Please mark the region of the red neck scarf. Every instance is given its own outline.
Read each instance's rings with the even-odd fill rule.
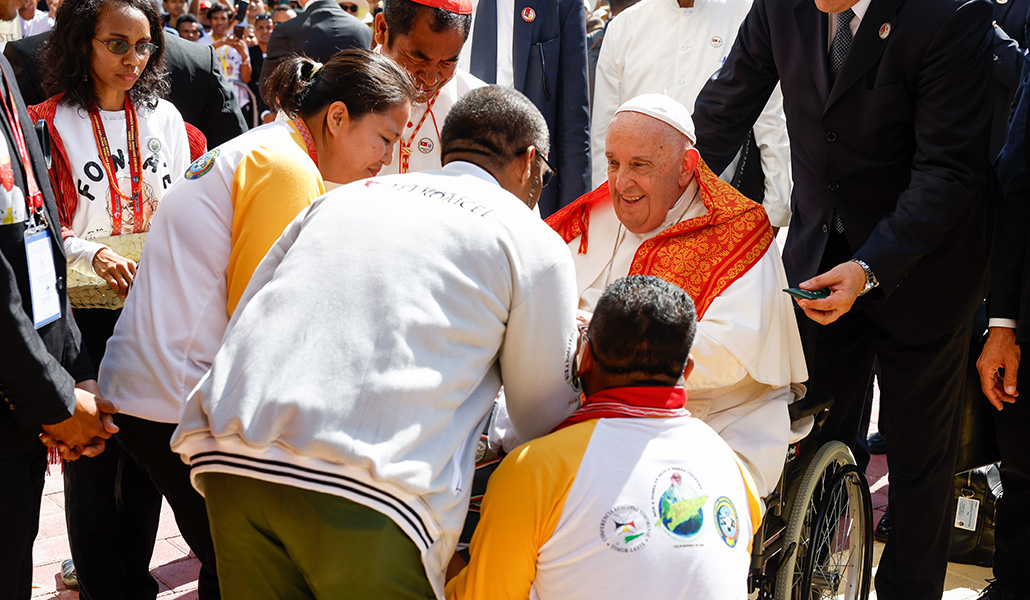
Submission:
[[[598,418],[656,418],[689,417],[690,413],[684,408],[688,395],[683,387],[650,386],[607,388],[584,399],[581,407],[554,429],[556,431],[577,423]]]

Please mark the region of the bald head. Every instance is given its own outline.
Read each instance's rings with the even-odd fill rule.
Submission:
[[[663,121],[640,112],[624,111],[616,114],[608,128],[605,151],[608,167],[609,188],[616,214],[624,226],[633,233],[645,234],[659,227],[691,181],[699,156],[687,136]]]

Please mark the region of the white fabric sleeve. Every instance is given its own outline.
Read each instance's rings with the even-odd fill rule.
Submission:
[[[761,162],[765,179],[765,195],[763,205],[773,227],[784,227],[789,225],[791,215],[790,196],[792,187],[789,140],[783,108],[783,98],[779,83],[776,85],[766,106],[754,125],[755,139],[760,151]]]
[[[778,249],[774,241],[761,260],[714,299],[698,325],[698,334],[691,353],[695,359],[695,370],[688,381],[687,390],[723,388],[736,384],[745,373],[758,383],[779,387],[807,380],[808,374],[793,307],[789,297],[781,291],[787,284]]]
[[[108,246],[80,238],[76,236],[69,236],[63,239],[64,248],[67,259],[67,267],[85,275],[94,276],[99,276],[94,270],[92,262],[96,254],[102,249]]]
[[[1003,318],[990,318],[988,323],[988,327],[1001,327],[1006,328],[1017,329],[1018,324],[1017,320],[1013,319]]]
[[[507,409],[516,436],[525,442],[547,434],[578,407],[578,396],[569,383],[575,361],[576,341],[578,334],[575,318],[576,299],[574,269],[571,258],[562,245],[562,257],[545,271],[539,271],[529,283],[531,287],[523,294],[516,293],[508,318],[505,337],[498,352]]]
[[[621,76],[623,65],[622,54],[621,29],[616,21],[612,21],[608,26],[595,69],[595,80],[590,129],[592,162],[592,180],[591,189],[595,188],[607,179],[607,160],[605,154],[605,139],[608,126],[621,102]]]

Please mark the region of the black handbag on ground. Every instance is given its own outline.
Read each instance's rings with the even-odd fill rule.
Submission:
[[[1003,493],[998,462],[956,474],[954,493],[956,501],[954,505],[954,518],[950,532],[949,561],[952,562],[991,567],[995,548],[995,531],[997,511],[997,503]]]
[[[970,344],[966,383],[958,413],[959,424],[956,472],[960,473],[999,461],[1001,457],[997,442],[994,422],[996,410],[987,399],[981,388],[980,376],[976,367],[976,363],[983,349],[987,334],[987,320],[985,308],[982,304],[974,316],[973,334]]]

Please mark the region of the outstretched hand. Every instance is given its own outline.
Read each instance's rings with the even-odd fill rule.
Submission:
[[[848,312],[852,307],[859,294],[865,286],[866,278],[865,272],[859,264],[850,261],[838,265],[829,271],[801,283],[799,288],[813,291],[827,288],[831,292],[828,297],[814,300],[798,299],[796,301],[810,319],[824,325],[832,323]]]
[[[976,365],[981,378],[981,387],[991,404],[999,411],[1003,409],[1004,403],[1014,403],[1018,397],[1017,384],[1017,377],[1020,359],[1020,348],[1016,343],[1015,330],[1007,327],[991,327],[985,345]]]

